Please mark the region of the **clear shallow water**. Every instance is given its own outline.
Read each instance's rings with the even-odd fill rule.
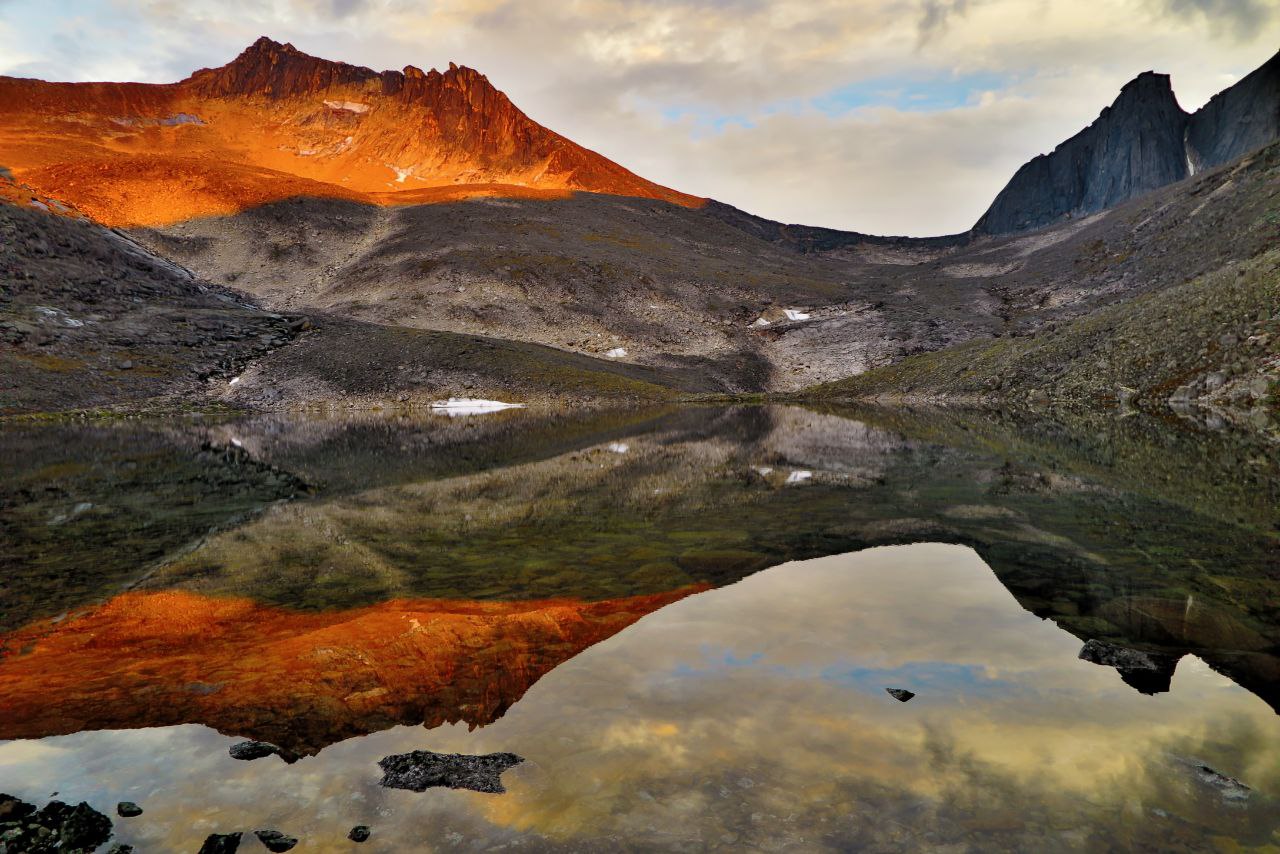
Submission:
[[[116,821],[116,836],[145,850],[195,850],[207,833],[273,827],[301,837],[305,850],[557,849],[978,849],[1043,850],[1273,848],[1280,844],[1280,719],[1275,715],[1277,573],[1274,519],[1245,499],[1273,495],[1265,467],[1241,488],[1202,473],[1205,459],[1250,456],[1205,437],[1182,469],[1156,468],[1145,460],[1172,455],[1159,437],[1115,435],[1106,444],[1049,441],[971,424],[939,440],[939,426],[775,409],[689,411],[545,424],[526,414],[473,423],[257,421],[77,435],[84,459],[32,430],[6,437],[25,502],[7,499],[6,560],[45,594],[8,600],[0,705],[0,789],[40,805],[53,793],[109,811],[119,799],[140,802],[144,816]],[[416,749],[473,754],[512,751],[526,760],[504,774],[505,795],[436,789],[418,793],[381,788],[379,758]],[[1110,667],[1078,658],[1087,639],[1146,654],[1155,668]],[[242,737],[266,738],[303,758],[233,761],[226,750]],[[344,839],[354,823],[374,828],[362,849]],[[917,692],[905,705],[884,692],[890,686]]]

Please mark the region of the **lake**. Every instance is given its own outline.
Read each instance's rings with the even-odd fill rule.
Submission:
[[[1187,429],[1138,417],[1041,422],[874,410],[822,411],[778,405],[555,413],[517,410],[462,417],[399,414],[287,415],[0,426],[0,790],[30,806],[83,802],[109,817],[111,840],[145,851],[196,851],[210,834],[244,833],[240,850],[259,850],[256,829],[298,838],[298,851],[561,850],[1280,850],[1280,474],[1274,450],[1220,429]],[[137,802],[141,816],[117,816],[120,801]],[[368,826],[367,842],[347,839],[354,826]]]

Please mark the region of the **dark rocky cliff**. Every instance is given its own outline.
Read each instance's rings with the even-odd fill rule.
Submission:
[[[1195,170],[1221,165],[1280,138],[1280,51],[1269,61],[1233,86],[1216,95],[1190,118],[1187,134],[1188,155]]]
[[[1067,219],[1094,213],[1177,181],[1200,169],[1221,165],[1280,138],[1280,57],[1279,53],[1260,68],[1214,98],[1195,114],[1188,115],[1176,102],[1168,76],[1146,71],[1124,86],[1114,103],[1102,111],[1097,120],[1047,155],[1039,155],[1019,169],[972,230],[975,235],[995,235],[1034,229]]]

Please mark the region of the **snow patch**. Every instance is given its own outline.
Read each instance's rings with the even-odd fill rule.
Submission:
[[[757,327],[767,327],[771,325],[770,321],[769,321],[763,317],[760,317],[750,325]]]
[[[417,167],[413,166],[403,168],[390,164],[386,164],[396,175],[396,182],[403,184],[407,178],[412,176]]]
[[[333,110],[344,111],[359,114],[367,113],[370,108],[369,105],[363,103],[343,100],[325,100],[323,104]]]
[[[802,311],[797,309],[787,308],[784,312],[788,320],[795,321],[810,320],[811,315]]]
[[[524,404],[481,399],[463,398],[451,398],[444,401],[433,402],[429,407],[434,411],[454,417],[482,414],[513,408],[524,408]]]
[[[620,348],[614,348],[608,351],[605,355],[609,358],[622,358],[628,356],[628,351],[624,348],[618,347]]]
[[[230,380],[229,385],[233,386],[237,384],[241,381],[242,377],[240,376],[236,376]]]
[[[627,443],[617,442],[611,442],[607,447],[609,451],[620,454],[626,454],[629,450],[629,446]]]
[[[812,472],[807,470],[797,470],[789,473],[785,482],[787,484],[798,484],[812,479]]]

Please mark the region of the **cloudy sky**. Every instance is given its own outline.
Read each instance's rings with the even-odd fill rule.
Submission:
[[[260,34],[292,43],[305,52],[381,69],[466,64],[482,71],[532,118],[660,183],[777,219],[880,233],[933,234],[968,229],[1018,165],[1089,123],[1128,79],[1149,68],[1171,74],[1182,107],[1192,109],[1269,58],[1280,46],[1280,0],[606,0],[0,0],[0,73],[57,80],[174,81],[196,68],[225,64]]]

